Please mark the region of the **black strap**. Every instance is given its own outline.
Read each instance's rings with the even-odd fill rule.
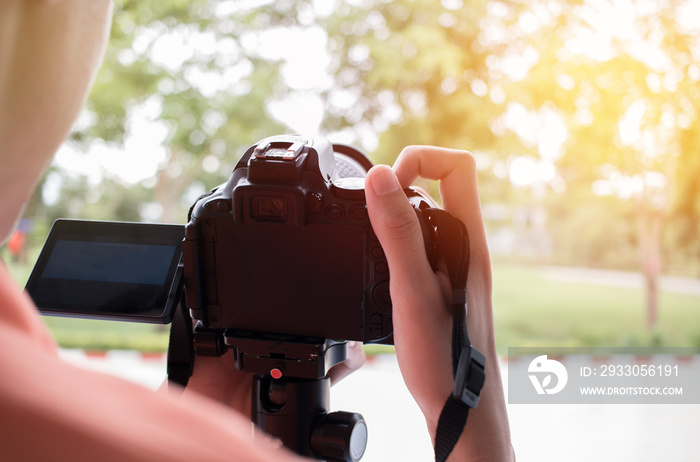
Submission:
[[[431,223],[436,229],[436,244],[439,252],[445,259],[453,291],[452,306],[453,318],[452,341],[452,362],[455,385],[452,394],[448,397],[439,417],[435,440],[435,457],[437,462],[444,462],[451,453],[465,428],[469,410],[477,406],[485,378],[485,357],[470,344],[466,326],[467,302],[466,291],[470,257],[470,248],[466,225],[442,209],[429,209],[425,211]]]
[[[193,371],[194,363],[193,333],[192,324],[183,296],[180,300],[175,309],[175,312],[171,327],[167,358],[167,371],[168,381],[185,387],[186,386]]]

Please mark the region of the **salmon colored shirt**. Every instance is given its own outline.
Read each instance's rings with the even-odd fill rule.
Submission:
[[[288,453],[252,441],[252,427],[249,419],[209,399],[193,394],[178,397],[164,393],[157,393],[119,378],[81,369],[62,361],[58,356],[56,346],[32,302],[13,282],[4,266],[0,261],[0,461],[150,461],[270,461],[299,460]]]

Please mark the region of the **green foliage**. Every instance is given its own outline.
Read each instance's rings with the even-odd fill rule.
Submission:
[[[140,205],[156,202],[162,210],[161,221],[183,222],[190,204],[184,198],[193,183],[202,192],[215,186],[227,178],[236,160],[249,145],[263,137],[287,131],[285,127],[270,116],[266,109],[268,98],[285,91],[285,84],[279,77],[279,62],[262,58],[242,43],[242,37],[256,34],[269,25],[271,21],[264,8],[236,7],[230,12],[215,12],[220,3],[208,0],[162,2],[122,0],[115,3],[111,35],[104,61],[91,91],[84,113],[71,136],[71,148],[87,153],[96,142],[124,149],[136,123],[142,123],[143,116],[165,128],[165,158],[156,177],[141,184],[123,184],[123,180],[109,177],[96,187],[94,179],[78,178],[63,174],[59,200],[44,213],[50,216],[139,221],[144,218]],[[42,203],[40,187],[32,204]],[[38,205],[27,212],[41,211]]]
[[[637,251],[638,243],[636,223],[634,211],[623,202],[611,197],[601,197],[590,194],[578,199],[570,192],[564,196],[553,197],[548,207],[550,221],[548,228],[552,234],[556,253],[549,259],[552,263],[585,267],[598,267],[633,271],[638,269],[639,263]]]
[[[654,3],[645,8],[633,1],[614,27],[603,12],[613,10],[616,2],[582,3],[557,2],[557,8],[548,8],[545,2],[529,2],[518,7],[512,5],[502,21],[515,30],[525,14],[539,19],[532,32],[515,34],[507,47],[523,49],[530,46],[537,51],[538,59],[523,79],[507,84],[508,100],[520,102],[535,112],[546,107],[554,109],[567,121],[568,137],[563,156],[556,163],[567,185],[566,201],[582,203],[575,192],[590,188],[594,182],[600,181],[610,186],[610,196],[623,198],[626,209],[622,215],[631,221],[652,210],[660,211],[661,221],[670,216],[661,235],[654,238],[650,223],[639,225],[637,242],[654,239],[659,247],[664,242],[676,242],[665,253],[665,259],[672,259],[682,245],[697,256],[697,230],[700,206],[696,179],[700,170],[697,153],[700,133],[697,117],[700,93],[697,88],[700,70],[692,57],[697,55],[697,31],[680,26],[683,2]],[[583,245],[607,245],[600,238],[584,240]],[[588,37],[589,47],[571,45],[583,37]]]
[[[480,22],[486,14],[486,3],[477,0],[456,9],[447,9],[440,2],[424,1],[373,2],[356,6],[354,2],[344,2],[323,23],[329,38],[334,84],[325,96],[327,102],[325,124],[328,129],[356,128],[360,144],[363,127],[381,135],[381,141],[375,157],[377,161],[391,164],[403,147],[410,144],[436,144],[475,150],[493,150],[496,140],[488,125],[501,109],[483,92],[475,93],[474,88],[489,80],[486,62],[488,51],[479,46]]]
[[[74,148],[87,153],[97,140],[110,146],[124,146],[143,114],[164,129],[164,156],[158,175],[136,186],[111,177],[97,188],[94,181],[64,176],[58,203],[43,205],[40,193],[34,198],[27,215],[142,220],[145,208],[158,203],[162,221],[182,222],[191,197],[224,181],[244,148],[264,136],[289,131],[266,110],[272,103],[296,92],[282,76],[283,61],[259,46],[265,32],[322,29],[327,37],[329,82],[311,90],[324,104],[323,128],[329,133],[352,133],[353,144],[372,149],[375,162],[392,163],[403,147],[410,144],[430,144],[471,150],[478,156],[481,198],[484,204],[509,205],[508,209],[545,207],[551,217],[542,231],[551,234],[556,262],[630,268],[635,257],[630,244],[654,241],[671,271],[699,273],[700,192],[698,188],[700,129],[698,118],[700,68],[696,64],[697,32],[678,26],[681,3],[673,2],[625,11],[623,34],[603,19],[616,3],[526,1],[338,0],[331,10],[306,0],[245,4],[207,0],[182,1],[120,0],[115,3],[112,31],[106,57],[72,138]],[[556,164],[555,177],[544,180],[537,191],[511,186],[508,176],[514,160],[523,157]],[[546,114],[553,114],[566,124],[565,142],[559,152],[543,159],[536,132],[546,126]],[[621,133],[621,126],[637,110],[639,139]],[[664,232],[651,236],[652,220],[661,220]],[[658,218],[639,221],[645,210],[660,211]],[[512,116],[514,108],[520,108],[520,118]]]

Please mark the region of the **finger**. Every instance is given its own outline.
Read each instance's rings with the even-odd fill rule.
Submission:
[[[480,206],[475,161],[470,152],[429,146],[409,146],[402,151],[394,166],[394,171],[402,187],[407,188],[419,177],[440,181],[440,191],[445,209],[465,222],[465,224],[480,222]]]
[[[491,268],[483,221],[478,186],[476,165],[473,155],[466,151],[426,146],[409,146],[403,150],[394,166],[394,170],[402,187],[407,187],[418,177],[426,178],[440,181],[440,191],[444,209],[465,223],[469,234],[472,254],[472,263],[480,266],[485,269]]]
[[[347,359],[331,368],[328,374],[331,380],[331,385],[333,385],[342,379],[358,369],[366,362],[366,356],[364,350],[360,342],[350,341],[347,347]]]

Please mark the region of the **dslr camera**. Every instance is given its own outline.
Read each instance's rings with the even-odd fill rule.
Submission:
[[[331,145],[327,140],[292,136],[267,138],[246,151],[235,169],[229,181],[195,203],[185,233],[183,252],[186,301],[192,317],[211,329],[230,329],[250,333],[272,333],[286,336],[354,340],[370,343],[392,343],[391,299],[389,293],[389,271],[382,247],[374,234],[368,217],[364,192],[364,175],[371,165],[365,156],[354,149]],[[408,195],[419,215],[428,202],[417,192],[409,190]],[[434,249],[426,231],[427,248],[432,258]]]
[[[43,314],[160,323],[170,323],[184,284],[184,302],[189,314],[199,327],[224,335],[227,331],[248,337],[262,334],[292,339],[316,338],[393,344],[392,308],[389,290],[389,271],[384,252],[372,229],[367,213],[363,178],[373,163],[356,148],[330,143],[327,139],[290,135],[268,137],[247,149],[237,164],[229,180],[198,199],[191,208],[186,226],[73,220],[59,220],[54,224],[26,288]],[[421,211],[431,206],[427,198],[411,187],[405,191],[423,227],[426,252],[432,264],[437,259],[433,228]]]
[[[254,420],[265,428],[275,427],[269,416],[281,408],[271,397],[282,376],[311,381],[323,380],[331,366],[346,359],[346,341],[393,344],[392,305],[389,290],[390,276],[386,258],[368,217],[363,178],[373,163],[358,149],[307,136],[285,135],[266,138],[246,150],[227,181],[201,197],[192,205],[186,226],[69,220],[55,222],[26,288],[43,314],[160,323],[173,322],[168,362],[169,376],[180,376],[184,384],[191,373],[195,355],[219,356],[232,348],[237,367],[266,377],[255,386],[260,397],[252,412],[266,414]],[[429,200],[414,188],[404,190],[422,225],[426,253],[432,265],[437,261],[435,228],[423,211],[431,206]],[[312,389],[312,402],[326,400],[327,391]],[[319,419],[306,416],[309,439]],[[347,455],[354,445],[349,443],[345,455],[327,460],[357,460]],[[318,455],[323,450],[296,448],[301,454]],[[296,410],[295,414],[316,415],[317,411]]]

